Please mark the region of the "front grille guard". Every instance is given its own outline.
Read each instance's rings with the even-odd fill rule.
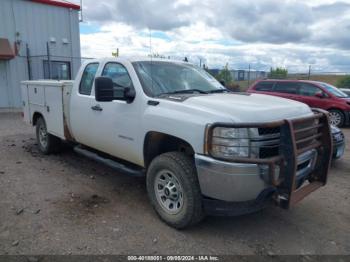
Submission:
[[[279,206],[287,209],[291,206],[297,203],[309,194],[327,183],[328,172],[330,167],[332,152],[332,140],[328,116],[328,112],[318,109],[313,110],[314,115],[309,117],[300,118],[292,120],[284,120],[265,123],[240,123],[234,124],[218,123],[208,126],[206,131],[205,152],[218,160],[218,158],[211,155],[210,151],[212,142],[212,135],[215,127],[248,128],[280,128],[280,138],[279,155],[267,158],[243,158],[239,157],[233,158],[221,158],[220,160],[238,163],[246,163],[264,165],[269,166],[269,183],[277,189],[274,199]],[[299,188],[296,179],[297,169],[297,158],[304,153],[313,149],[317,151],[317,155],[315,167],[309,176],[309,183]],[[275,173],[275,168],[279,166],[279,176],[276,180]],[[312,134],[305,136],[302,135],[309,132],[312,131]]]

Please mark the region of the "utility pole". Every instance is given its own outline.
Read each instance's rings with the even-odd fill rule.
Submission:
[[[250,85],[250,72],[251,66],[249,63],[248,72],[248,88]]]
[[[310,80],[311,70],[311,65],[309,65],[308,78],[308,80]]]

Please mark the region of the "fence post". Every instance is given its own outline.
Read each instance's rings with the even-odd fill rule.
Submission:
[[[248,74],[248,88],[250,85],[250,72],[251,66],[249,63]]]
[[[51,79],[51,59],[50,55],[49,42],[47,42],[47,51],[48,65],[48,69],[49,79]]]
[[[28,76],[28,80],[32,80],[31,64],[30,63],[30,50],[27,42],[26,46],[26,50],[27,62]]]

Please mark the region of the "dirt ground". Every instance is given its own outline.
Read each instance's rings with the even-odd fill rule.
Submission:
[[[182,231],[178,231],[169,227],[160,221],[151,207],[147,198],[144,179],[117,174],[112,170],[79,155],[68,149],[58,155],[43,156],[38,151],[34,137],[34,129],[24,124],[19,114],[9,113],[1,113],[0,118],[0,254],[182,254],[350,254],[350,129],[343,129],[347,139],[348,148],[344,157],[333,165],[327,186],[313,193],[292,209],[287,211],[272,207],[258,213],[234,218],[207,217],[200,225]]]

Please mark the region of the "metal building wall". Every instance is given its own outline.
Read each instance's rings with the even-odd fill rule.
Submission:
[[[11,45],[16,41],[20,42],[19,47],[19,55],[13,59],[5,62],[7,85],[7,92],[1,92],[0,107],[21,107],[20,86],[20,81],[28,79],[28,70],[26,54],[26,44],[28,44],[32,58],[31,61],[32,79],[44,79],[44,71],[43,60],[47,60],[45,56],[47,52],[46,44],[52,37],[56,39],[56,43],[50,43],[50,52],[54,60],[65,61],[69,61],[71,65],[71,76],[74,78],[80,66],[80,47],[79,16],[78,11],[67,8],[53,6],[31,2],[30,0],[0,0],[0,37],[9,39]],[[62,39],[67,38],[70,44],[63,44]],[[7,99],[3,98],[7,95]]]

